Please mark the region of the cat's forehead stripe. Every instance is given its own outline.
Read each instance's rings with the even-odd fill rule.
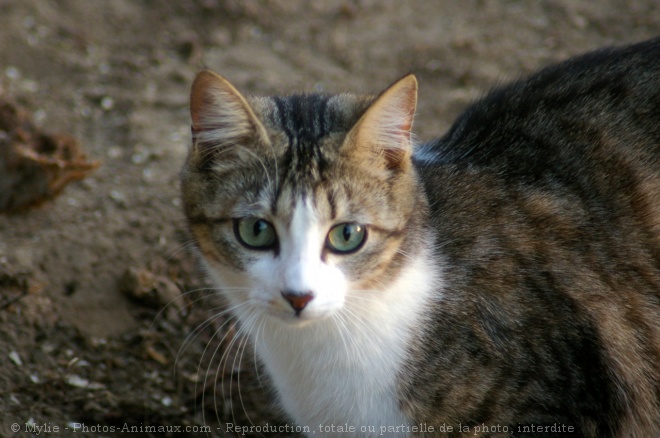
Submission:
[[[294,139],[312,142],[318,140],[328,134],[328,128],[332,129],[332,126],[328,126],[326,114],[330,96],[315,94],[301,94],[284,97],[273,97],[277,113],[279,126],[287,135],[292,143]]]
[[[324,169],[327,165],[327,158],[321,146],[322,138],[328,134],[332,124],[328,122],[328,109],[331,96],[312,94],[302,94],[285,97],[278,96],[270,98],[273,103],[273,112],[270,119],[274,126],[284,132],[288,139],[288,146],[283,156],[282,165],[282,184],[291,184],[295,190],[303,192],[309,189],[309,184],[320,179]]]
[[[335,193],[334,190],[328,190],[327,189],[326,194],[328,205],[330,209],[330,218],[331,220],[335,220],[337,216],[337,205],[335,197]]]

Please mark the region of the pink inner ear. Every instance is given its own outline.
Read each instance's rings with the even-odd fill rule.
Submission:
[[[231,87],[225,79],[211,71],[206,70],[200,72],[195,79],[191,88],[190,99],[190,111],[194,133],[208,129],[205,125],[205,122],[214,111],[214,107],[218,105],[213,96],[222,95],[224,90],[227,86]]]
[[[210,71],[203,71],[198,74],[191,88],[190,101],[190,112],[192,121],[191,132],[196,143],[207,146],[220,147],[234,145],[239,143],[246,144],[258,139],[262,140],[266,138],[264,129],[247,101],[226,79]]]
[[[368,145],[384,157],[386,168],[392,170],[398,169],[405,170],[412,154],[411,131],[417,99],[417,81],[413,75],[408,75],[393,84],[378,96],[362,117],[356,126],[357,144]]]

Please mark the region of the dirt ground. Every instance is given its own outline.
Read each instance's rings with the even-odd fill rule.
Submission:
[[[239,340],[231,344],[236,329],[222,315],[217,303],[201,297],[212,295],[187,248],[189,242],[180,206],[177,177],[189,143],[188,91],[195,72],[205,66],[220,72],[246,93],[268,94],[298,91],[376,92],[409,71],[418,74],[421,98],[415,129],[422,140],[441,135],[466,105],[494,85],[578,53],[606,45],[638,41],[660,34],[660,3],[656,0],[555,0],[551,1],[477,0],[458,1],[396,0],[289,1],[285,0],[195,0],[182,2],[146,0],[0,0],[0,97],[21,105],[44,132],[68,134],[78,139],[90,159],[99,160],[101,166],[86,179],[70,184],[58,198],[22,213],[0,216],[0,436],[31,436],[51,434],[78,437],[118,436],[133,430],[133,436],[235,436],[226,423],[241,425],[288,424],[270,405],[249,348]],[[158,431],[158,427],[181,428],[180,433]]]

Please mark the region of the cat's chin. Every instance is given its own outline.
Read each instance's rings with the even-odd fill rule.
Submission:
[[[325,312],[321,314],[316,313],[312,314],[307,314],[304,312],[297,316],[294,312],[274,311],[269,311],[267,316],[278,322],[291,327],[303,327],[328,318],[334,313],[332,312]]]

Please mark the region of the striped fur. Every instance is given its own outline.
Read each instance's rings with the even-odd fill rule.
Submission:
[[[283,97],[243,97],[228,81],[210,72],[201,72],[191,94],[193,145],[182,173],[183,200],[192,233],[209,275],[220,288],[251,337],[286,411],[297,424],[310,427],[320,436],[352,436],[318,432],[318,424],[353,425],[358,436],[415,436],[412,426],[419,425],[432,436],[533,436],[539,427],[548,428],[539,436],[560,436],[571,430],[579,437],[651,437],[660,426],[660,39],[623,48],[599,51],[547,68],[528,79],[499,88],[469,108],[443,138],[415,146],[410,138],[418,84],[412,75],[404,77],[377,96],[303,94]],[[274,228],[278,240],[266,249],[247,248],[236,231],[240,218],[260,218]],[[354,251],[339,253],[328,244],[329,231],[341,224],[359,224],[366,229],[366,240]],[[291,296],[309,299],[303,308],[295,308]]]

